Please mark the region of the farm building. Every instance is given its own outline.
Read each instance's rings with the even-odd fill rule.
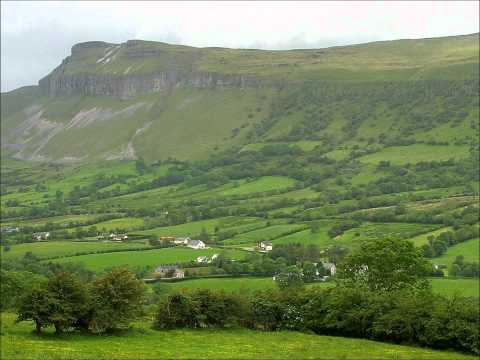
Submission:
[[[260,250],[265,251],[271,251],[273,249],[273,245],[271,241],[261,241],[258,246]]]
[[[187,246],[194,249],[205,249],[206,247],[205,243],[203,241],[199,240],[190,240],[187,242]]]
[[[175,265],[164,265],[160,266],[155,269],[155,273],[161,276],[161,277],[170,278],[184,278],[185,276],[185,272],[177,266]]]
[[[212,263],[212,261],[216,259],[219,255],[217,254],[213,254],[210,258],[207,256],[200,256],[196,258],[196,262],[199,263]]]
[[[50,236],[50,232],[35,232],[37,233],[33,233],[32,236],[33,240],[39,241],[42,240],[48,240],[48,239]]]
[[[177,245],[188,245],[188,242],[192,240],[188,237],[178,237],[174,239],[174,243]]]
[[[19,227],[7,226],[3,227],[1,227],[1,232],[4,233],[13,233],[18,232],[20,231]]]
[[[330,273],[331,276],[335,276],[336,272],[336,266],[335,264],[326,262],[327,263],[323,263],[322,265],[325,270]]]

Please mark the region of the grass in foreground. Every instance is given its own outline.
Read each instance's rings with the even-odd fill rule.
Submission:
[[[220,329],[159,331],[152,330],[149,323],[139,323],[131,330],[121,335],[96,336],[76,334],[68,334],[57,337],[50,332],[38,337],[31,332],[33,326],[28,323],[14,324],[15,315],[2,313],[1,354],[2,359],[162,359],[170,358],[181,359],[330,359],[391,359],[399,360],[436,359],[444,360],[455,359],[475,359],[476,357],[457,353],[388,344],[366,340],[314,335],[286,331],[276,332],[263,332],[241,329],[218,330]]]

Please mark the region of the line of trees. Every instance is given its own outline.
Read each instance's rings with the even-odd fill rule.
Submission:
[[[71,273],[65,272],[59,272],[52,277],[33,286],[21,298],[18,310],[18,321],[32,320],[35,324],[36,332],[40,333],[44,327],[54,326],[56,333],[61,333],[68,330],[73,329],[95,333],[101,333],[127,327],[132,321],[142,314],[145,297],[145,285],[125,268],[118,268],[93,281],[87,283]]]

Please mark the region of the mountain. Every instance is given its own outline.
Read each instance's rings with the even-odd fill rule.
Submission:
[[[94,41],[73,45],[70,56],[35,86],[26,87],[2,94],[2,153],[20,159],[65,162],[145,158],[149,162],[170,158],[182,160],[198,160],[227,150],[244,151],[259,151],[268,144],[296,145],[305,151],[317,150],[323,153],[359,148],[374,152],[386,146],[408,144],[414,142],[467,144],[472,135],[471,129],[477,127],[479,78],[479,34],[428,39],[389,41],[322,49],[274,51],[216,48],[199,48],[136,40],[116,44]]]

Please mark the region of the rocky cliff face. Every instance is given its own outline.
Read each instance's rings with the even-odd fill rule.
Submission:
[[[111,59],[115,60],[116,55],[109,57],[111,53],[117,52],[125,59],[134,59],[133,61],[156,58],[160,61],[167,55],[165,50],[146,48],[136,41],[130,41],[121,45],[117,45],[100,42],[93,42],[78,44],[72,48],[72,55],[68,57],[51,73],[39,81],[39,86],[41,90],[53,97],[78,93],[86,95],[106,95],[124,99],[143,94],[167,91],[182,86],[198,88],[233,87],[259,87],[263,83],[255,76],[232,74],[221,74],[212,72],[198,71],[192,61],[187,70],[171,60],[159,70],[154,70],[150,73],[138,74],[129,74],[129,70],[133,65],[120,72],[108,73],[91,72],[82,69],[77,72],[67,71],[71,63],[79,58],[85,58],[85,51],[102,49],[101,56],[95,63],[107,62]]]

